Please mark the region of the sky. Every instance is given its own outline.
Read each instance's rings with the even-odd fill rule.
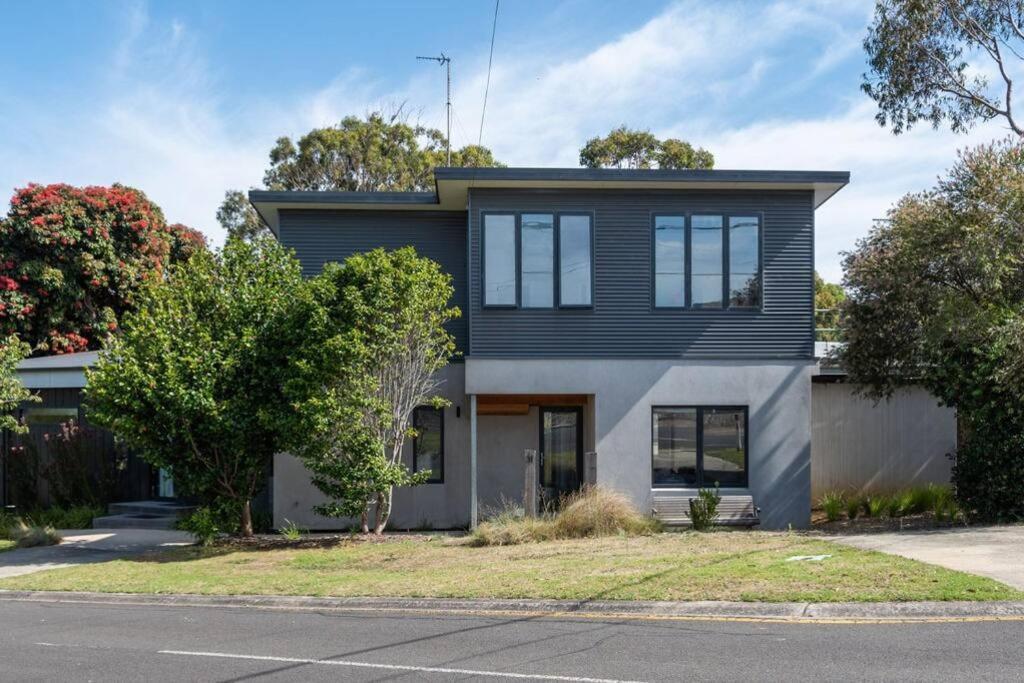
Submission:
[[[168,220],[199,228],[217,245],[225,238],[214,216],[225,190],[259,187],[274,140],[336,123],[345,116],[400,106],[422,125],[444,128],[444,70],[414,57],[444,53],[453,58],[453,145],[474,144],[479,137],[494,8],[491,0],[366,2],[166,1],[7,3],[0,29],[0,197],[29,183],[125,184],[137,187],[163,208]],[[575,167],[584,141],[623,124],[665,137],[680,137],[714,152],[717,169],[850,170],[852,183],[817,211],[815,264],[827,281],[841,280],[841,257],[902,195],[927,189],[954,161],[958,149],[1005,136],[1005,126],[991,121],[962,136],[924,126],[896,137],[874,122],[875,104],[859,90],[866,62],[861,44],[872,14],[871,0],[677,1],[501,0],[482,141],[508,166]]]

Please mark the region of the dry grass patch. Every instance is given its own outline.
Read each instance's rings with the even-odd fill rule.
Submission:
[[[975,600],[1022,599],[1024,594],[991,580],[904,559],[842,546],[798,534],[767,532],[718,532],[703,534],[688,532],[635,537],[612,536],[506,546],[473,547],[467,539],[435,538],[376,543],[345,541],[322,549],[187,548],[136,558],[38,573],[0,581],[0,588],[13,589],[167,593],[484,598],[537,598],[591,600],[717,600],[796,601]],[[788,561],[792,556],[829,555],[820,562]]]

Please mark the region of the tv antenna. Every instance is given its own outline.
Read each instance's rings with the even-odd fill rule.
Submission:
[[[434,61],[438,62],[440,66],[446,67],[446,72],[447,76],[446,87],[447,130],[447,135],[446,139],[447,145],[447,165],[451,167],[451,118],[452,114],[451,91],[451,58],[442,53],[438,57],[429,56],[417,56],[416,60]]]

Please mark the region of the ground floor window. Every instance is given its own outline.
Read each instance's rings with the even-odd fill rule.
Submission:
[[[654,487],[711,487],[717,485],[724,488],[748,486],[747,435],[748,412],[746,407],[690,406],[653,407],[652,416],[652,483]]]
[[[413,416],[413,426],[416,432],[413,444],[413,468],[414,472],[430,470],[428,483],[443,483],[444,449],[444,415],[442,409],[429,406],[423,406],[415,409]]]

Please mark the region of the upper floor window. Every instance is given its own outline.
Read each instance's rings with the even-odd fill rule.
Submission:
[[[686,267],[685,218],[681,216],[654,216],[654,279],[655,307],[685,307],[685,271]]]
[[[760,219],[755,216],[690,215],[688,221],[685,216],[656,215],[653,219],[653,284],[654,306],[658,308],[690,307],[707,308],[755,309],[761,307]]]
[[[523,308],[551,308],[554,304],[554,218],[552,214],[521,214],[521,238],[520,243],[522,270],[521,278],[522,298],[521,304]]]
[[[413,472],[429,471],[428,483],[443,483],[444,449],[443,410],[430,406],[422,406],[415,409],[413,413],[413,426],[416,433],[413,443]]]
[[[730,216],[729,221],[729,284],[729,308],[756,308],[760,306],[760,255],[759,222],[756,217]]]
[[[590,306],[592,302],[592,234],[591,217],[587,215],[561,214],[559,218],[559,305],[565,307],[583,307]]]
[[[692,274],[691,278],[692,306],[698,308],[721,308],[723,304],[723,233],[721,216],[696,215],[691,217]]]
[[[516,216],[512,214],[485,214],[483,218],[483,249],[484,253],[483,266],[484,294],[483,302],[485,306],[515,306],[517,302],[516,276],[517,270],[516,237]]]

